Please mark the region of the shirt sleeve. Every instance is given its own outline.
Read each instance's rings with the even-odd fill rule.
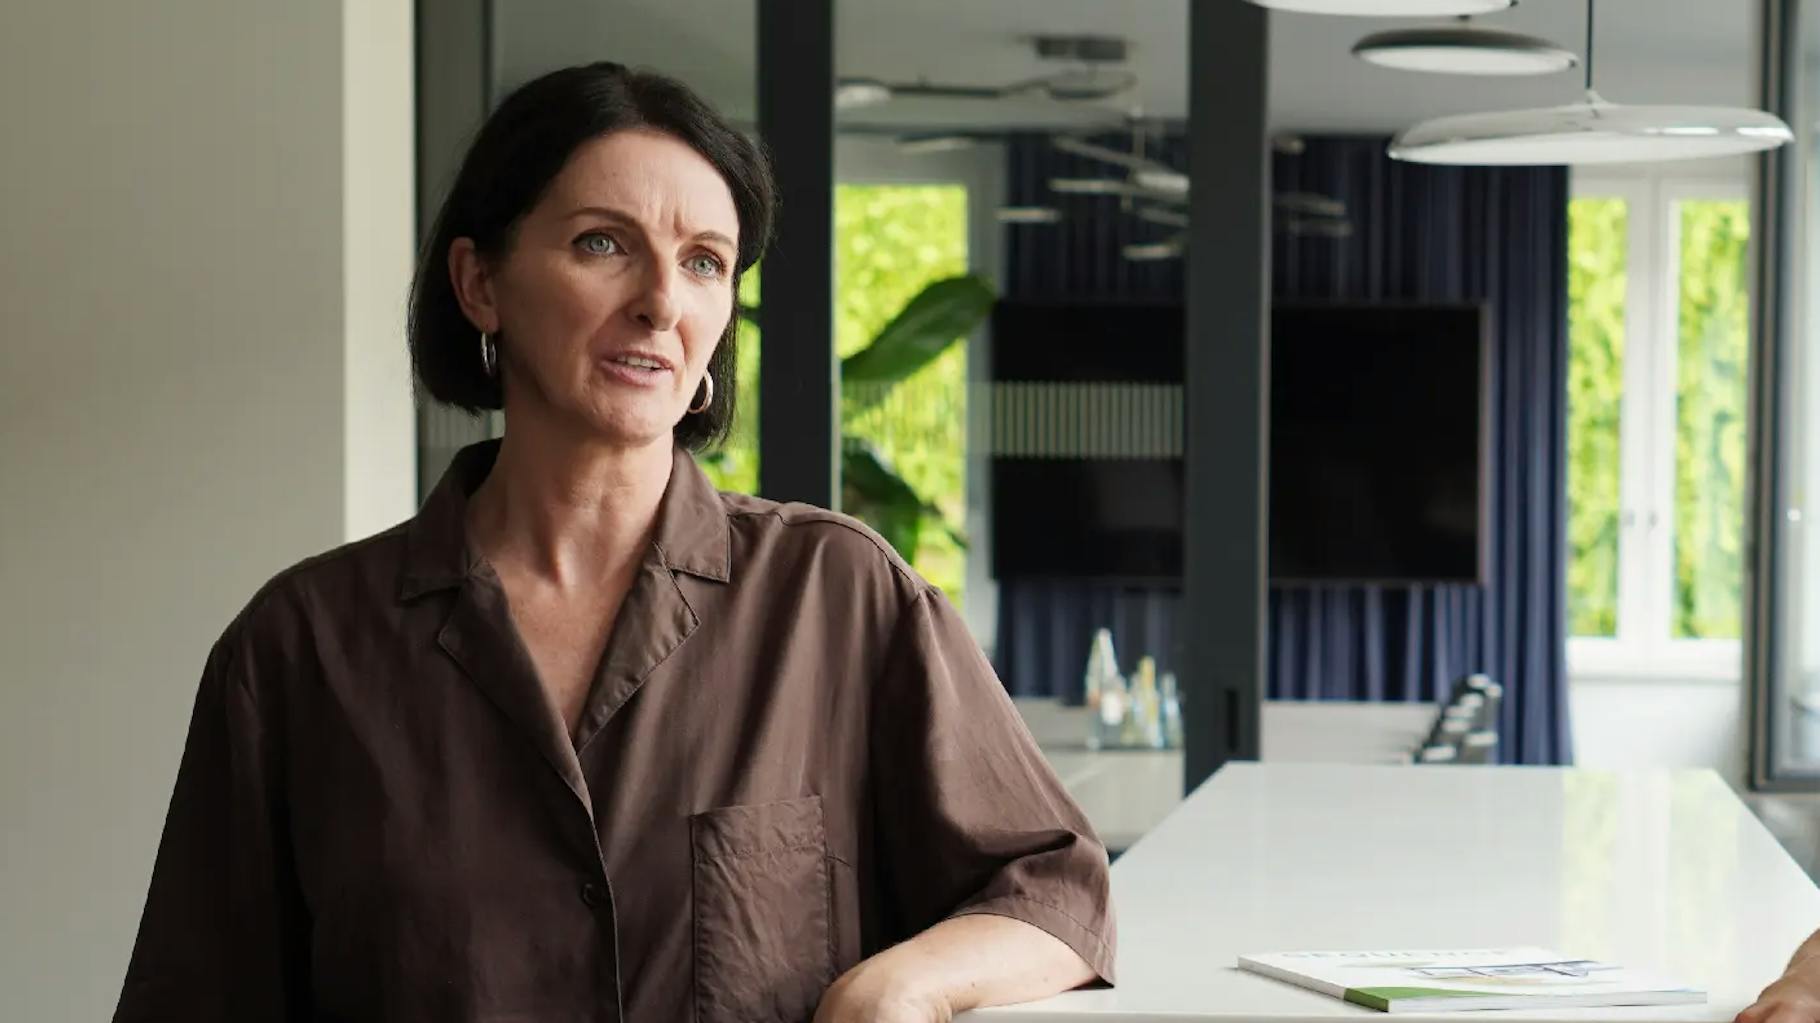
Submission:
[[[949,917],[984,913],[1014,918],[1044,930],[1069,945],[1107,984],[1113,981],[1115,929],[1106,850],[1037,747],[998,678],[956,612],[937,591],[927,588],[903,612],[881,679],[871,726],[877,825],[891,898],[900,913],[898,941]]]
[[[297,1019],[306,1014],[306,984],[299,966],[306,961],[307,930],[281,823],[281,797],[271,732],[249,687],[242,651],[226,636],[211,654],[200,684],[138,934],[114,1019],[119,1023],[156,1020],[223,1021]]]

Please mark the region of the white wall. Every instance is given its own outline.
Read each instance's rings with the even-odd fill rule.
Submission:
[[[1577,678],[1570,681],[1570,714],[1576,766],[1595,768],[1701,767],[1714,769],[1736,789],[1745,787],[1746,747],[1744,689],[1737,680],[1602,680]]]
[[[413,87],[413,4],[408,0],[343,0],[342,51],[342,177],[343,393],[344,537],[356,538],[384,530],[412,512],[417,496],[415,425],[408,346],[403,340],[403,318],[415,249],[415,109]]]
[[[197,678],[209,645],[262,580],[290,562],[343,541],[349,524],[395,521],[410,514],[410,477],[382,479],[410,449],[408,383],[395,356],[409,261],[410,99],[410,4],[404,0],[346,0],[346,5],[262,0],[192,0],[178,5],[65,0],[9,6],[0,51],[0,298],[0,675],[0,983],[8,1019],[106,1019],[117,996],[174,776]]]

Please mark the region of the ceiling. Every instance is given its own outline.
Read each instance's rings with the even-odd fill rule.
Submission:
[[[1541,78],[1500,79],[1414,74],[1375,67],[1349,56],[1356,40],[1386,26],[1382,19],[1279,15],[1272,18],[1271,104],[1273,125],[1296,130],[1334,129],[1392,131],[1424,118],[1479,110],[1553,105],[1576,101],[1583,93],[1583,69]],[[1606,0],[1598,5],[1595,86],[1613,101],[1737,104],[1751,103],[1754,0]],[[1586,7],[1570,0],[1525,0],[1519,7],[1483,22],[1543,37],[1584,54]],[[1397,19],[1396,24],[1422,24]]]
[[[1149,116],[1181,119],[1188,109],[1185,0],[837,0],[837,73],[889,80],[1000,84],[1057,69],[1030,52],[1033,34],[1112,34],[1127,38],[1140,86],[1114,102],[1088,106],[1041,101],[897,100],[841,114],[842,128],[990,129],[1114,123],[1134,110]],[[614,59],[672,73],[690,82],[736,119],[755,120],[755,18],[752,0],[496,0],[496,53],[501,83],[508,88],[552,66],[594,59]],[[1421,119],[1448,113],[1572,102],[1581,91],[1577,72],[1537,79],[1486,79],[1417,75],[1375,68],[1349,57],[1351,44],[1371,31],[1422,23],[1409,20],[1271,14],[1271,123],[1277,130],[1389,132]],[[1610,99],[1629,102],[1750,103],[1756,0],[1605,0],[1599,6],[1597,86]],[[1542,36],[1578,51],[1583,47],[1585,8],[1578,0],[1525,0],[1519,7],[1484,22]]]

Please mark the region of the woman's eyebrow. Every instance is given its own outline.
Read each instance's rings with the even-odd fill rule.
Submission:
[[[635,225],[637,220],[623,211],[608,207],[592,205],[586,205],[578,208],[570,212],[565,219],[574,219],[591,216],[608,218]]]
[[[738,248],[733,239],[721,232],[709,230],[696,233],[694,240],[700,242],[715,242],[730,248]]]
[[[575,219],[585,217],[601,217],[617,221],[642,230],[642,225],[630,214],[614,208],[596,205],[586,205],[571,211],[565,219]],[[711,242],[718,243],[732,249],[737,249],[737,243],[723,232],[710,229],[695,233],[692,240],[699,242]]]

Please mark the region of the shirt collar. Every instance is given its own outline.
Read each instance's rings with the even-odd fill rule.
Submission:
[[[729,517],[720,494],[686,449],[678,445],[673,452],[674,463],[665,494],[660,504],[653,542],[668,568],[724,583],[730,579],[731,543]]]
[[[399,598],[408,600],[434,590],[457,587],[479,567],[480,559],[467,545],[466,508],[470,496],[490,472],[499,452],[500,440],[493,439],[462,447],[407,529],[406,553]],[[720,495],[686,450],[679,446],[674,449],[672,471],[659,507],[653,535],[653,552],[668,569],[722,582],[730,578],[730,525]]]

